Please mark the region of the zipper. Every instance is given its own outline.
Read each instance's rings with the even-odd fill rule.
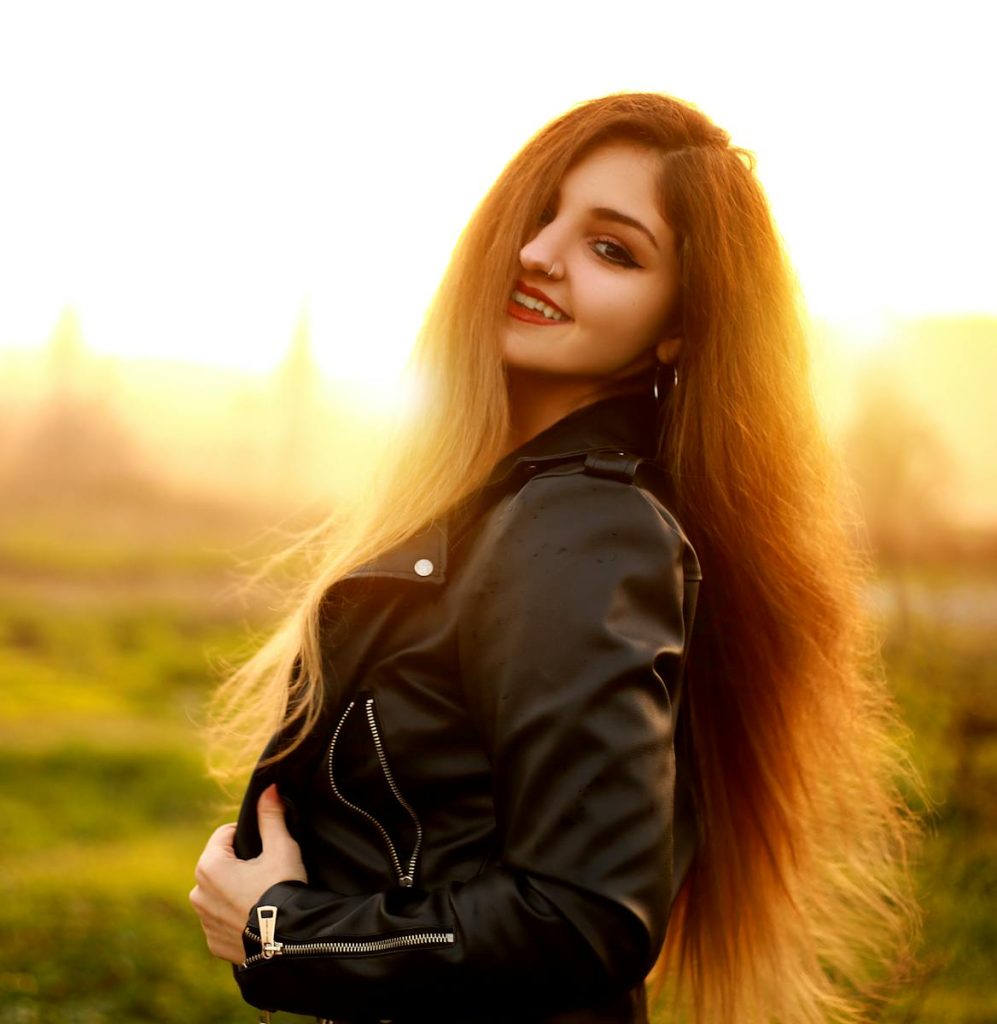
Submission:
[[[294,943],[280,942],[275,940],[277,906],[263,906],[256,909],[260,927],[258,932],[246,925],[243,933],[261,945],[261,952],[248,957],[242,964],[243,969],[261,961],[277,956],[319,954],[342,954],[346,953],[363,954],[385,952],[400,949],[432,945],[449,945],[455,941],[453,932],[440,930],[406,933],[378,939],[353,939],[323,942]]]
[[[416,841],[408,865],[408,873],[399,880],[402,886],[411,886],[414,881],[416,866],[423,839],[423,832],[421,824],[414,810],[403,796],[395,780],[388,763],[374,713],[374,697],[365,700],[367,718],[379,761],[386,780],[398,802],[408,813],[416,829]]]
[[[330,745],[327,762],[330,785],[335,796],[346,806],[372,823],[381,835],[386,845],[396,874],[402,887],[410,887],[414,884],[415,872],[423,837],[422,826],[411,805],[404,799],[390,769],[374,714],[374,697],[364,698],[367,721],[374,743],[379,763],[387,783],[395,797],[411,818],[416,829],[416,842],[406,868],[402,864],[395,845],[387,831],[374,815],[348,800],[340,791],[335,781],[334,768],[335,749],[339,736],[348,716],[356,704],[356,700],[350,701],[335,729]]]
[[[282,944],[275,941],[275,930],[277,907],[268,905],[257,908],[257,916],[260,928],[260,934],[259,938],[262,948],[261,956],[268,959],[281,952]]]

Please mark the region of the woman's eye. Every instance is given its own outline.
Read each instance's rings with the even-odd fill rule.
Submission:
[[[634,267],[639,266],[627,250],[618,244],[606,239],[599,239],[592,243],[592,248],[607,261],[625,266]]]
[[[545,226],[551,222],[554,218],[554,212],[550,207],[546,207],[541,213],[538,219],[538,222],[541,227]]]

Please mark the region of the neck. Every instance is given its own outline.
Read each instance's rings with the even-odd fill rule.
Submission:
[[[503,454],[507,454],[574,411],[602,399],[625,394],[641,394],[644,389],[643,382],[630,380],[617,381],[567,376],[506,367],[509,401],[510,423]]]

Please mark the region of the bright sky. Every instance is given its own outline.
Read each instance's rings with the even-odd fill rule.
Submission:
[[[868,327],[892,316],[997,311],[994,107],[997,91],[986,2],[853,2],[625,2],[381,3],[90,0],[86,3],[23,0],[0,5],[0,348],[44,345],[65,306],[76,307],[87,344],[99,352],[179,358],[262,370],[280,360],[304,308],[310,309],[318,358],[331,374],[361,379],[401,363],[462,224],[507,160],[536,129],[578,101],[623,89],[660,90],[693,102],[752,150],[815,315]]]

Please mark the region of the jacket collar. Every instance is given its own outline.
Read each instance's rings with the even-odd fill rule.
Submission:
[[[521,463],[610,448],[653,458],[657,439],[657,404],[652,395],[636,395],[628,394],[601,399],[575,410],[536,435],[503,457],[495,466],[486,483],[486,488],[502,481]]]
[[[458,516],[472,512],[477,515],[505,488],[496,486],[506,482],[518,467],[574,455],[609,449],[636,455],[654,457],[656,444],[657,404],[652,395],[616,396],[599,400],[575,410],[504,456],[495,466],[484,486],[463,504]],[[403,579],[441,585],[447,577],[452,515],[430,523],[415,535],[348,574],[345,578],[372,577]]]

